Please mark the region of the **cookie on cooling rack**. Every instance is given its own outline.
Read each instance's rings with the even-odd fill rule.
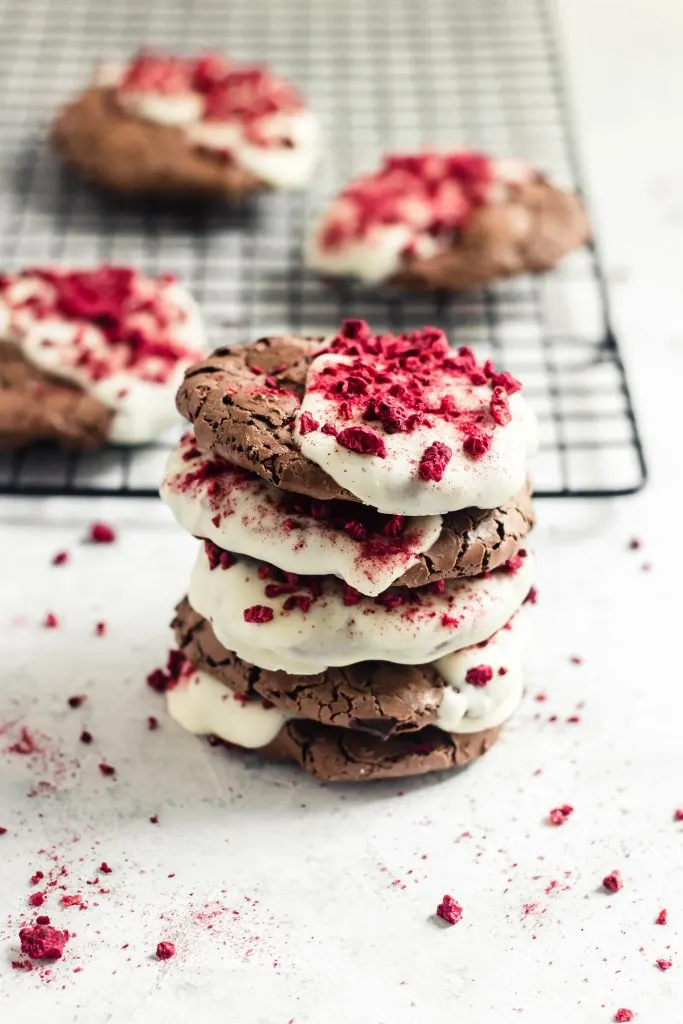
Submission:
[[[32,268],[0,277],[0,447],[17,448],[34,441],[55,441],[67,448],[93,448],[107,441],[128,445],[147,443],[177,421],[173,397],[187,367],[201,356],[205,344],[199,311],[189,294],[169,275],[149,279],[126,267],[104,266],[89,271],[50,267]]]
[[[126,64],[101,63],[90,87],[60,112],[52,131],[53,144],[64,160],[93,182],[123,194],[182,198],[240,197],[268,188],[301,188],[309,181],[318,153],[317,122],[295,89],[262,67],[236,64],[218,54],[205,54],[193,59],[143,52]]]
[[[323,213],[306,244],[307,265],[331,277],[355,277],[369,285],[388,283],[403,289],[465,291],[520,273],[544,271],[553,267],[567,254],[589,240],[589,224],[582,202],[576,194],[559,189],[521,160],[493,159],[476,152],[462,151],[445,154],[428,153],[386,157],[379,171],[351,181]]]

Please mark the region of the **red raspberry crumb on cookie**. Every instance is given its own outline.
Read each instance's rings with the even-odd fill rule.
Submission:
[[[299,423],[299,431],[302,436],[319,429],[320,424],[318,422],[310,413],[305,412],[300,416]]]
[[[345,427],[337,433],[336,438],[338,444],[348,450],[381,458],[386,458],[386,447],[383,438],[372,429],[359,426]]]
[[[472,459],[476,461],[484,457],[488,451],[491,445],[491,437],[475,427],[472,427],[463,444],[463,448],[466,454]]]
[[[7,834],[8,829],[4,827],[0,827],[0,836]]]
[[[348,585],[343,585],[343,594],[342,599],[344,606],[352,606],[358,603],[361,599],[361,595],[359,591]]]
[[[441,442],[436,441],[426,448],[421,458],[418,469],[418,473],[421,479],[426,482],[429,481],[439,482],[443,477],[446,468],[452,457],[452,450],[446,445]]]
[[[50,629],[54,629],[59,627],[59,621],[56,615],[51,612],[46,613],[46,614],[42,624],[44,628]]]
[[[672,961],[667,959],[657,959],[656,962],[657,967],[662,971],[665,971],[672,967]]]
[[[662,909],[655,920],[656,925],[666,925],[668,918],[668,913],[666,909]]]
[[[466,682],[472,685],[480,687],[485,686],[493,677],[493,670],[491,666],[485,665],[480,665],[469,669],[466,674]]]
[[[572,814],[574,809],[571,805],[565,804],[550,810],[548,817],[549,824],[556,826],[563,825],[571,814]]]
[[[175,955],[175,945],[169,941],[162,941],[158,943],[156,950],[156,955],[158,959],[163,960],[169,959]]]
[[[40,869],[32,875],[30,880],[33,885],[35,885],[44,878],[44,874]]]
[[[100,544],[113,543],[116,539],[116,531],[110,526],[102,522],[97,522],[91,525],[88,538],[91,543]]]
[[[509,408],[507,392],[503,387],[499,386],[493,388],[492,396],[490,400],[490,414],[495,423],[499,426],[506,426],[511,420],[511,414]]]
[[[459,922],[462,916],[462,908],[449,894],[443,895],[442,902],[436,907],[436,915],[448,924],[453,925]]]
[[[58,552],[52,557],[51,562],[52,565],[59,566],[64,564],[69,560],[69,555],[67,551],[63,550]]]
[[[615,1012],[614,1021],[618,1024],[625,1024],[634,1020],[634,1014],[632,1010],[625,1008],[620,1008]]]
[[[68,930],[61,931],[48,925],[35,925],[22,928],[19,934],[21,946],[21,952],[33,959],[57,959],[61,957],[66,943],[69,937]]]
[[[619,870],[614,870],[603,878],[602,883],[603,887],[608,891],[613,893],[619,891],[623,886],[623,880]]]
[[[261,605],[254,605],[244,610],[243,617],[245,622],[259,624],[266,623],[272,620],[274,613],[272,607]]]
[[[209,563],[209,567],[212,571],[220,566],[221,569],[227,569],[236,564],[236,558],[232,553],[224,550],[210,540],[204,539],[204,548],[207,559]]]

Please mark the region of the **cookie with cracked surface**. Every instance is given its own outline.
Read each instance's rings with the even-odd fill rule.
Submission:
[[[143,51],[125,63],[105,62],[99,65],[92,86],[60,112],[52,131],[53,144],[64,160],[93,182],[123,194],[181,198],[243,197],[268,187],[296,188],[305,186],[317,157],[317,123],[292,85],[273,76],[265,67],[238,65],[215,52],[188,58]]]
[[[379,171],[351,182],[322,215],[306,246],[307,263],[327,276],[355,276],[369,285],[387,283],[406,290],[468,291],[501,278],[551,269],[569,252],[586,244],[591,233],[582,200],[574,193],[560,189],[521,160],[497,160],[472,151],[446,154],[429,153],[387,157]]]
[[[519,624],[514,619],[514,629],[500,631],[485,645],[463,650],[436,663],[416,666],[398,665],[383,661],[364,662],[342,668],[330,668],[315,675],[298,676],[260,668],[241,659],[218,641],[209,623],[184,600],[177,607],[173,625],[177,644],[189,664],[217,680],[233,692],[246,697],[259,698],[290,715],[307,719],[321,725],[356,730],[383,740],[436,725],[445,731],[464,735],[491,726],[498,726],[512,714],[521,699],[522,681],[519,659]],[[486,689],[468,684],[468,668],[481,662],[491,663],[491,679]],[[503,675],[497,669],[505,662]]]
[[[62,448],[75,450],[99,447],[106,442],[114,412],[76,386],[44,373],[29,363],[16,345],[10,342],[0,341],[0,449],[17,449],[36,441],[56,441]]]

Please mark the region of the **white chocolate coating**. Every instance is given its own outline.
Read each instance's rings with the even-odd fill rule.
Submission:
[[[228,472],[198,480],[191,479],[209,461],[203,453],[184,460],[183,455],[195,451],[193,438],[190,434],[170,456],[160,492],[179,524],[194,536],[209,539],[226,550],[265,561],[285,571],[308,575],[335,575],[365,595],[374,596],[383,592],[427,551],[441,534],[441,516],[418,517],[410,521],[408,533],[398,551],[378,558],[365,553],[365,546],[355,541],[344,531],[314,517],[283,511],[279,506],[283,496],[282,492],[255,476],[245,478],[245,474]],[[392,539],[377,537],[380,542]]]
[[[201,548],[192,574],[188,595],[192,608],[209,621],[220,643],[243,659],[264,668],[302,675],[314,674],[332,666],[342,666],[368,660],[384,660],[402,664],[424,664],[486,639],[503,626],[521,606],[532,584],[534,568],[532,555],[527,556],[514,574],[498,570],[488,576],[447,582],[442,594],[421,591],[421,606],[405,605],[389,609],[364,596],[355,605],[345,606],[342,601],[343,585],[329,578],[322,581],[322,592],[306,613],[297,608],[284,612],[287,595],[271,598],[265,596],[265,581],[258,577],[256,562],[241,557],[233,567],[210,569],[207,554]],[[273,609],[272,621],[259,623],[244,621],[244,610],[261,605]]]

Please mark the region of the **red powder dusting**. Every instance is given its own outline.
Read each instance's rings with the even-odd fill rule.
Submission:
[[[619,891],[623,886],[623,880],[619,870],[614,870],[603,878],[602,885],[608,891],[613,893]]]
[[[245,622],[259,624],[266,623],[272,620],[274,613],[272,607],[261,605],[254,605],[244,610],[243,617]]]
[[[175,946],[172,942],[166,941],[162,941],[158,943],[156,950],[156,955],[158,959],[163,960],[169,959],[175,955]]]
[[[466,437],[463,444],[463,448],[466,454],[472,459],[476,461],[484,457],[488,451],[491,445],[491,437],[475,427],[472,427],[470,433]]]
[[[574,809],[571,805],[566,804],[559,807],[553,808],[549,813],[548,820],[551,825],[558,826],[563,825],[566,821],[568,817],[572,814]]]
[[[83,730],[80,735],[80,741],[85,744],[90,744],[93,740],[92,734],[87,730]]]
[[[444,613],[441,617],[441,623],[442,627],[447,628],[451,627],[455,628],[459,626],[460,620],[457,618]]]
[[[634,1014],[632,1010],[624,1008],[620,1008],[615,1012],[614,1021],[618,1024],[625,1024],[634,1020]]]
[[[53,629],[59,627],[59,621],[56,615],[51,612],[46,613],[46,614],[42,624],[44,628]]]
[[[44,893],[40,892],[37,892],[30,894],[28,899],[31,906],[36,907],[43,905],[45,901],[45,897]]]
[[[204,539],[204,548],[211,572],[218,567],[222,569],[227,569],[235,565],[237,560],[233,554],[222,549],[210,540]]]
[[[437,906],[436,915],[447,923],[453,925],[459,922],[462,916],[462,908],[451,896],[446,894],[442,897],[442,902]]]
[[[469,668],[466,674],[466,682],[472,685],[480,687],[485,685],[490,682],[493,676],[493,670],[491,666],[485,665]]]
[[[102,775],[106,777],[113,777],[116,773],[116,768],[104,762],[101,762],[98,767]]]
[[[75,709],[81,706],[86,699],[87,699],[85,695],[74,695],[69,697],[67,702],[70,707]]]
[[[69,937],[68,931],[60,931],[48,925],[35,925],[22,928],[19,934],[21,946],[21,952],[33,959],[57,959],[61,957],[66,943]]]
[[[310,413],[305,412],[300,415],[298,427],[299,426],[299,433],[303,436],[313,431],[318,430],[320,425]]]
[[[372,429],[360,426],[345,427],[336,435],[337,443],[348,450],[381,458],[386,458],[386,447],[383,438]]]
[[[67,551],[63,550],[58,552],[53,556],[51,560],[51,564],[57,566],[65,564],[69,560],[69,555]]]
[[[666,925],[668,918],[668,914],[666,909],[662,909],[655,920],[656,925]]]
[[[105,635],[107,627],[105,622],[101,621],[96,623],[95,628],[95,635],[100,637]]]
[[[541,692],[541,693],[536,694],[534,698],[537,702],[545,702],[547,699],[547,694]]]
[[[421,479],[426,482],[429,481],[439,482],[443,477],[446,468],[452,457],[452,450],[446,445],[440,442],[436,441],[426,448],[421,458],[418,469],[418,473]]]
[[[111,543],[116,540],[116,531],[110,526],[102,522],[97,522],[91,525],[88,538],[91,543],[102,544]]]

